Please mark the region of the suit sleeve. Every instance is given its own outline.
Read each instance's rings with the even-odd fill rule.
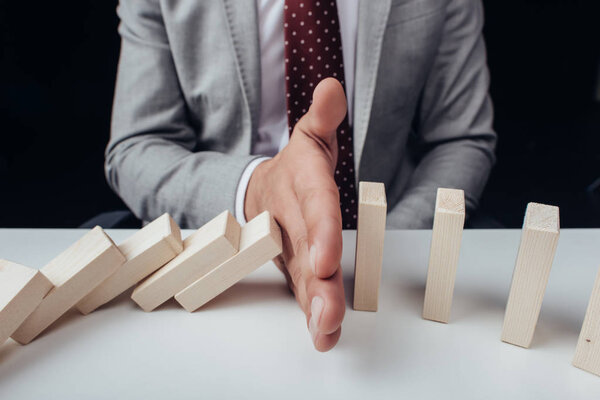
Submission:
[[[168,211],[182,227],[199,227],[226,208],[234,212],[236,192],[240,178],[245,168],[256,156],[232,155],[201,148],[193,128],[187,117],[188,110],[179,83],[158,1],[150,0],[121,0],[117,11],[121,20],[119,30],[122,40],[113,107],[111,138],[106,150],[105,173],[109,184],[138,217],[145,220],[151,220]]]
[[[496,135],[492,127],[493,117],[492,104],[488,94],[489,76],[486,61],[486,51],[482,35],[483,13],[481,0],[449,0],[447,8],[444,30],[434,63],[422,93],[418,114],[415,119],[419,154],[419,161],[401,199],[388,213],[388,226],[396,228],[419,229],[432,227],[436,191],[438,187],[464,189],[467,215],[475,209],[495,160]]]

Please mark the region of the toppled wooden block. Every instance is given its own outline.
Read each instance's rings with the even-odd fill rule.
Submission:
[[[140,230],[120,244],[119,248],[124,255],[127,261],[95,289],[81,300],[76,307],[83,314],[87,314],[116,297],[154,272],[176,256],[183,250],[180,230],[178,226],[169,214],[164,214]]]
[[[459,257],[465,217],[465,203],[463,190],[439,188],[437,192],[432,236],[423,312],[423,318],[444,323],[448,323],[450,316],[456,274]]]
[[[528,203],[523,227],[522,235],[506,309],[502,334],[502,341],[523,347],[528,348],[532,341],[559,238],[559,211],[558,207],[534,203]]]
[[[384,183],[366,182],[359,182],[359,196],[358,219],[356,242],[354,294],[353,306],[354,310],[369,311],[377,311],[378,305],[379,289],[381,278],[387,207]]]
[[[573,361],[573,365],[584,370],[600,376],[600,269],[597,274],[581,330],[575,354]]]
[[[176,294],[175,298],[187,311],[192,312],[206,303],[233,285],[259,267],[280,254],[282,250],[282,241],[280,228],[267,211],[265,211],[254,218],[242,228],[240,240],[239,252],[235,255],[203,276],[180,292]]]
[[[25,344],[31,341],[101,283],[125,262],[125,258],[118,248],[100,227],[95,227],[75,243],[40,270],[54,286],[38,306],[11,336],[15,341]]]
[[[163,267],[154,273],[134,290],[131,298],[145,311],[151,311],[188,286],[205,274],[232,256],[237,253],[240,240],[240,226],[233,216],[227,211],[225,211],[203,226],[183,241],[183,251]]]
[[[0,260],[0,344],[1,346],[41,302],[44,297],[51,289],[53,285],[42,273],[37,270],[4,260]]]

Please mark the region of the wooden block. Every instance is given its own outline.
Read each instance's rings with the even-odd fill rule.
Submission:
[[[125,258],[118,248],[98,225],[86,234],[74,244],[51,261],[40,270],[54,286],[38,306],[11,336],[15,340],[23,344],[27,344],[49,326],[101,283],[125,262]]]
[[[573,365],[584,370],[600,376],[600,270],[597,275],[589,302],[580,334],[575,354],[573,361]]]
[[[385,231],[387,207],[384,183],[364,182],[359,182],[359,196],[358,219],[356,242],[354,294],[353,309],[364,311],[377,311],[378,307],[379,286],[380,286]]]
[[[529,202],[527,209],[523,226],[522,235],[506,309],[502,334],[502,341],[527,348],[530,346],[534,333],[559,238],[559,211],[558,207]]]
[[[183,246],[180,229],[169,214],[164,214],[143,228],[119,245],[119,248],[128,260],[120,268],[77,304],[77,309],[83,314],[87,314],[116,297],[154,272],[183,251]]]
[[[53,285],[42,273],[37,270],[4,260],[0,260],[0,345],[2,345],[10,336],[33,311],[39,305],[46,294],[52,289]]]
[[[199,278],[238,252],[241,227],[229,211],[225,211],[203,226],[183,241],[183,251],[168,263],[143,282],[133,291],[132,298],[142,309],[148,312],[154,309],[194,282]]]
[[[192,312],[200,307],[264,264],[280,254],[282,250],[282,241],[279,226],[266,210],[254,218],[243,227],[241,232],[239,252],[235,255],[197,280],[177,294],[175,298],[187,311]]]
[[[426,285],[423,313],[423,318],[444,323],[448,323],[450,316],[456,274],[459,257],[465,217],[465,203],[463,190],[438,188],[437,192],[429,262]]]

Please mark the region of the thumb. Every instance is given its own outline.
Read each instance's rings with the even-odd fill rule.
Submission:
[[[334,78],[326,78],[317,85],[313,93],[313,100],[308,112],[297,122],[296,127],[315,139],[320,142],[326,144],[330,151],[336,152],[336,130],[345,117],[347,110],[347,106],[346,99],[343,88],[339,81]]]

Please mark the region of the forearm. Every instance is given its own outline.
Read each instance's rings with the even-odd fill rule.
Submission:
[[[216,215],[226,209],[234,212],[236,192],[240,178],[245,168],[256,156],[243,156],[204,151],[195,153],[161,138],[148,136],[140,136],[121,143],[113,148],[106,156],[106,175],[110,185],[137,216],[144,220],[151,220],[168,211],[182,227],[196,228],[202,225]]]
[[[403,195],[398,203],[393,206],[389,212],[387,220],[388,227],[399,229],[431,229],[433,222],[433,215],[437,188],[442,187],[463,189],[465,193],[466,210],[468,214],[477,208],[480,197],[494,162],[493,152],[495,137],[491,134],[489,137],[444,143],[437,146],[428,152],[421,160],[415,170]]]

